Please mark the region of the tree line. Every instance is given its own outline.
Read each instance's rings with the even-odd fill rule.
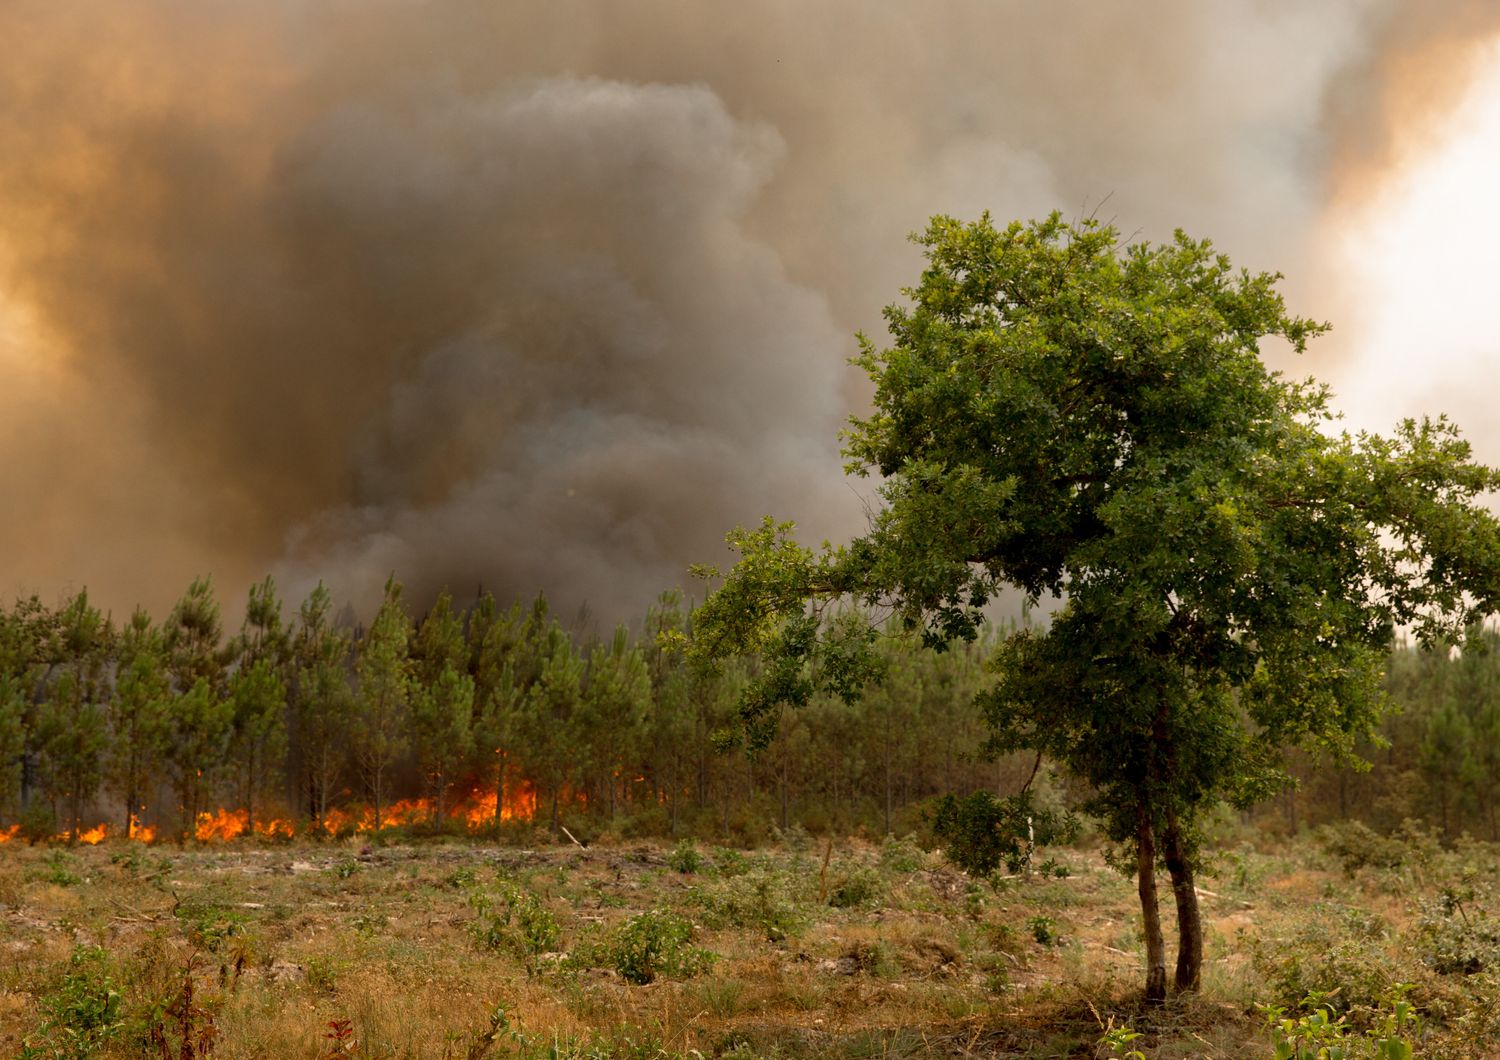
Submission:
[[[1450,840],[1465,834],[1500,842],[1500,630],[1478,625],[1467,632],[1460,645],[1427,647],[1401,640],[1394,645],[1385,668],[1384,686],[1394,708],[1384,716],[1374,738],[1358,741],[1352,752],[1370,768],[1330,769],[1326,758],[1305,754],[1292,755],[1290,772],[1298,783],[1265,808],[1263,821],[1293,831],[1343,820],[1358,820],[1384,834],[1399,831],[1409,821],[1419,822]]]
[[[498,828],[510,819],[573,827],[753,839],[776,827],[895,829],[913,825],[916,805],[936,793],[1013,789],[1022,765],[979,756],[985,728],[971,704],[980,683],[984,643],[937,655],[894,638],[885,648],[886,676],[859,705],[829,695],[783,717],[765,747],[731,745],[752,660],[706,672],[686,657],[692,616],[680,592],[663,593],[637,622],[604,636],[579,636],[554,615],[545,597],[505,606],[486,593],[460,606],[447,592],[416,616],[393,578],[369,623],[360,625],[321,585],[290,613],[270,577],[250,588],[239,630],[226,631],[212,582],[195,581],[160,622],[142,610],[117,623],[80,592],[52,608],[33,596],[0,611],[0,823],[2,835],[103,835],[193,837],[227,806],[235,813],[212,834],[336,831],[347,827]]]
[[[289,615],[270,578],[251,588],[239,630],[227,634],[210,580],[196,580],[160,623],[141,610],[117,624],[79,593],[54,608],[27,598],[0,613],[0,822],[25,823],[28,834],[78,837],[106,822],[110,834],[193,836],[196,823],[216,807],[234,807],[229,829],[267,834],[395,825],[487,831],[509,819],[654,834],[754,839],[775,828],[904,830],[920,826],[932,796],[987,791],[1007,795],[1027,783],[1036,761],[1024,755],[985,759],[986,724],[974,704],[995,635],[937,654],[896,636],[881,642],[882,674],[857,704],[821,694],[797,710],[783,706],[765,748],[728,745],[753,662],[709,674],[689,664],[684,650],[692,619],[680,592],[664,593],[635,624],[603,637],[578,636],[552,612],[545,597],[504,607],[484,593],[460,608],[446,592],[423,614],[413,615],[394,580],[369,624],[359,625],[320,585]],[[1386,666],[1386,689],[1396,709],[1354,751],[1371,769],[1336,768],[1324,757],[1290,751],[1287,766],[1297,784],[1254,815],[1264,826],[1298,829],[1350,818],[1390,832],[1412,818],[1444,833],[1500,840],[1500,631],[1475,627],[1457,652],[1395,643]],[[1088,796],[1075,779],[1070,793],[1044,770],[1055,803],[1082,804]]]

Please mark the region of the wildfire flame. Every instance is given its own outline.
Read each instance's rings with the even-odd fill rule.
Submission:
[[[508,784],[503,802],[497,792],[475,789],[445,808],[446,819],[461,822],[468,831],[479,832],[499,822],[533,820],[537,807],[537,792],[530,782]],[[250,830],[248,810],[220,807],[212,812],[199,812],[191,830],[193,838],[202,843],[228,841],[245,836]],[[434,822],[437,807],[431,798],[401,799],[381,808],[381,828]],[[329,834],[367,833],[375,831],[375,813],[371,806],[331,809],[321,823],[321,830]],[[272,816],[254,821],[254,835],[261,838],[290,839],[298,832],[291,820]],[[158,829],[132,816],[127,834],[131,840],[146,843],[157,841]],[[93,846],[116,834],[106,822],[79,831],[76,841]],[[0,845],[19,837],[21,826],[17,824],[0,829]],[[72,838],[70,831],[63,831],[57,837],[64,840]]]
[[[194,837],[201,842],[233,839],[250,832],[248,811],[241,809],[229,809],[221,808],[212,813],[203,812],[198,815],[194,828]],[[295,830],[289,821],[277,818],[255,820],[254,834],[266,838],[292,838]]]

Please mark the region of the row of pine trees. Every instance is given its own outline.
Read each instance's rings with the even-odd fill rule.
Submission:
[[[893,641],[886,680],[857,705],[824,700],[786,717],[767,748],[724,748],[722,735],[732,731],[742,671],[703,672],[686,662],[689,611],[679,593],[663,594],[635,624],[603,637],[577,636],[552,614],[544,597],[506,607],[485,593],[461,608],[445,593],[424,614],[413,616],[394,578],[368,625],[358,625],[320,585],[289,615],[270,578],[251,588],[239,630],[227,636],[210,580],[195,580],[162,622],[140,610],[118,625],[81,592],[54,609],[29,598],[0,613],[0,816],[75,836],[105,820],[117,835],[146,826],[186,837],[200,814],[228,805],[244,810],[247,832],[270,817],[291,818],[302,830],[353,804],[365,807],[379,830],[394,800],[425,799],[433,826],[442,827],[455,803],[473,791],[497,792],[495,816],[519,804],[553,827],[570,815],[576,826],[753,837],[774,826],[894,828],[908,807],[936,793],[1013,785],[1009,763],[985,763],[976,754],[983,731],[968,702],[981,676],[982,646],[936,655]]]
[[[319,585],[290,615],[269,578],[251,588],[239,630],[227,635],[210,580],[195,580],[162,622],[140,610],[117,624],[81,592],[54,608],[32,597],[0,611],[0,818],[74,836],[104,821],[118,835],[146,825],[168,835],[188,836],[200,814],[227,805],[243,811],[248,832],[270,817],[290,819],[303,831],[357,805],[379,830],[396,800],[422,799],[433,827],[451,826],[450,812],[474,791],[491,793],[496,825],[514,813],[551,825],[754,839],[775,827],[905,829],[918,823],[923,802],[937,794],[1016,790],[1031,772],[1032,762],[983,760],[983,725],[971,704],[990,646],[982,643],[937,654],[896,637],[886,643],[884,678],[854,705],[827,698],[783,715],[764,749],[729,745],[744,671],[703,672],[687,663],[690,611],[679,593],[662,594],[637,622],[605,636],[578,635],[551,613],[545,597],[504,607],[487,593],[458,607],[448,593],[414,616],[394,578],[369,623],[362,626]],[[1259,819],[1295,829],[1353,816],[1386,831],[1416,818],[1452,837],[1465,832],[1500,841],[1500,633],[1475,629],[1459,651],[1429,651],[1401,643],[1392,652],[1386,683],[1397,708],[1384,722],[1380,739],[1352,749],[1373,766],[1365,772],[1293,754],[1290,767],[1299,784],[1265,809]]]

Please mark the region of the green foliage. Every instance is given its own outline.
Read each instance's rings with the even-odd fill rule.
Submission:
[[[1411,984],[1397,984],[1386,998],[1375,1024],[1361,1034],[1353,1029],[1345,1015],[1336,1015],[1325,994],[1312,991],[1301,1001],[1299,1013],[1290,1014],[1281,1006],[1261,1006],[1271,1035],[1275,1060],[1355,1060],[1360,1057],[1375,1060],[1411,1060],[1416,1052],[1412,1038],[1420,1032],[1421,1021],[1407,996]]]
[[[69,887],[81,884],[84,880],[74,870],[77,866],[77,861],[61,850],[53,850],[47,854],[46,868],[41,877],[43,881],[56,886]]]
[[[413,681],[409,719],[409,740],[422,776],[427,780],[427,793],[434,801],[434,812],[440,821],[447,789],[472,754],[474,745],[473,731],[475,682],[469,670],[462,618],[453,612],[451,596],[445,591],[422,621],[412,645]]]
[[[45,841],[55,835],[58,829],[58,823],[55,811],[50,804],[39,799],[30,804],[20,815],[19,822],[21,835],[29,842],[36,843]]]
[[[938,216],[918,238],[928,263],[907,304],[888,306],[889,350],[862,339],[858,361],[876,387],[871,415],[853,420],[844,447],[852,473],[880,475],[883,504],[868,534],[845,547],[806,550],[774,519],[728,538],[741,558],[695,615],[695,650],[705,662],[746,653],[760,663],[740,702],[751,738],[762,744],[781,704],[806,705],[819,691],[851,698],[880,673],[874,625],[840,603],[891,614],[935,648],[979,637],[985,607],[1004,586],[1065,601],[1045,627],[1015,630],[992,655],[993,681],[977,697],[996,754],[1027,750],[1062,764],[1089,785],[1087,805],[1109,837],[1149,871],[1159,856],[1190,887],[1202,813],[1224,801],[1246,807],[1286,783],[1278,748],[1310,743],[1347,759],[1384,709],[1381,669],[1393,629],[1409,625],[1425,643],[1449,641],[1477,617],[1500,610],[1500,523],[1480,500],[1500,483],[1445,419],[1403,422],[1391,438],[1334,433],[1327,389],[1270,372],[1259,357],[1263,341],[1280,338],[1299,353],[1325,326],[1287,314],[1274,274],[1252,274],[1179,231],[1168,244],[1122,246],[1117,231],[1090,219],[1070,225],[1056,215],[1003,228]],[[1017,848],[961,823],[955,809],[953,830],[979,865],[997,865]],[[1198,952],[1179,968],[1180,986],[1196,984]]]
[[[472,891],[469,899],[478,916],[470,930],[477,945],[487,949],[505,949],[523,958],[531,958],[557,949],[561,938],[560,927],[555,917],[536,895],[510,883],[501,883],[493,895],[481,890]]]
[[[1352,878],[1359,869],[1367,867],[1386,869],[1398,868],[1405,865],[1411,853],[1408,844],[1399,838],[1378,835],[1362,822],[1357,820],[1346,820],[1329,825],[1322,829],[1320,837],[1323,848],[1338,861],[1346,874]]]
[[[182,900],[177,906],[176,915],[184,933],[192,944],[214,954],[224,953],[229,947],[245,940],[248,918],[243,910],[228,906],[211,896]]]
[[[106,773],[123,799],[123,817],[129,825],[142,810],[144,791],[161,768],[168,731],[168,712],[171,700],[170,684],[162,633],[152,625],[149,615],[138,609],[121,635],[115,677],[115,692],[108,709],[112,737]]]
[[[628,982],[639,985],[650,983],[659,977],[674,978],[689,978],[706,970],[715,961],[715,955],[704,949],[690,946],[693,930],[690,922],[666,910],[650,910],[628,919],[611,934],[604,947],[607,962]]]
[[[35,1060],[82,1060],[102,1054],[111,1043],[120,1039],[126,1027],[122,994],[104,950],[94,946],[81,946],[74,951],[53,990],[41,998],[42,1022],[36,1032],[26,1038],[21,1056]]]
[[[926,865],[926,854],[911,835],[899,839],[892,835],[888,835],[881,846],[880,861],[883,870],[896,873],[909,873],[918,871]]]
[[[1422,960],[1440,975],[1470,975],[1500,969],[1500,917],[1494,913],[1498,896],[1494,887],[1469,876],[1461,884],[1444,887],[1436,900],[1424,899],[1420,902],[1417,935]]]
[[[375,808],[376,831],[384,824],[381,815],[388,794],[389,774],[407,747],[407,714],[411,690],[409,654],[410,623],[402,599],[402,587],[393,576],[387,581],[384,600],[361,644],[357,665],[358,693],[356,723],[351,734],[355,756]]]
[[[885,896],[885,885],[878,871],[862,864],[846,864],[838,867],[832,876],[827,898],[828,904],[835,908],[851,909],[877,906]]]
[[[700,872],[705,867],[705,860],[691,840],[682,840],[673,850],[668,857],[668,865],[675,871],[681,874],[690,875]]]
[[[982,790],[963,798],[948,794],[937,802],[933,811],[933,831],[946,845],[946,855],[967,872],[979,877],[991,877],[1002,865],[1011,873],[1019,872],[1029,864],[1036,845],[1068,841],[1076,834],[1077,822],[1073,816],[1038,807],[1028,792],[1008,798],[1000,798]]]
[[[1145,1053],[1133,1044],[1143,1036],[1128,1026],[1116,1027],[1110,1026],[1098,1041],[1099,1048],[1108,1049],[1108,1055],[1123,1060],[1147,1060]]]
[[[1027,926],[1033,938],[1040,946],[1051,946],[1057,943],[1060,937],[1056,920],[1048,915],[1037,915],[1028,919]]]
[[[259,658],[237,670],[229,680],[229,697],[232,713],[229,751],[240,772],[243,804],[252,815],[246,826],[253,830],[256,797],[274,773],[274,765],[285,757],[287,737],[284,719],[286,696],[285,687],[276,663],[268,658]]]
[[[714,884],[698,887],[689,892],[688,901],[701,911],[703,921],[708,927],[752,926],[769,941],[780,942],[800,933],[811,920],[803,903],[799,901],[785,875],[763,868],[757,868]]]
[[[740,851],[722,847],[716,849],[713,854],[713,865],[716,871],[721,877],[730,878],[743,875],[750,870],[749,859]]]
[[[174,697],[168,709],[164,758],[170,770],[181,808],[180,832],[185,836],[190,832],[197,813],[203,808],[205,792],[215,773],[224,763],[233,726],[233,705],[218,694],[207,677],[199,676],[185,692]]]
[[[1396,985],[1395,970],[1387,952],[1389,930],[1383,921],[1355,909],[1321,904],[1289,934],[1272,938],[1257,937],[1250,940],[1251,963],[1260,979],[1267,984],[1271,1003],[1287,1008],[1296,1007],[1305,998],[1314,994],[1341,1011],[1374,1010]]]

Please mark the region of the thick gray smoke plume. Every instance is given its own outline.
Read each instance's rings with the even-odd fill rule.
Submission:
[[[1212,237],[1242,263],[1297,273],[1325,203],[1399,150],[1389,115],[1420,113],[1423,92],[1390,88],[1439,48],[1457,49],[1489,29],[1483,5],[1318,4],[1295,1],[1117,4],[988,0],[708,3],[163,0],[12,1],[0,10],[0,323],[0,588],[56,593],[84,583],[115,608],[164,608],[195,572],[214,571],[227,594],[272,568],[294,596],[320,577],[364,605],[393,569],[420,595],[484,584],[504,598],[544,590],[611,619],[632,614],[694,561],[721,559],[723,531],[768,512],[801,517],[810,537],[843,537],[863,526],[862,499],[840,475],[836,431],[864,391],[847,358],[855,329],[880,330],[879,308],[915,278],[919,257],[903,238],[936,212],[1017,216],[1096,210],[1150,239],[1179,226]],[[1301,311],[1324,312],[1305,282],[1292,288]]]

